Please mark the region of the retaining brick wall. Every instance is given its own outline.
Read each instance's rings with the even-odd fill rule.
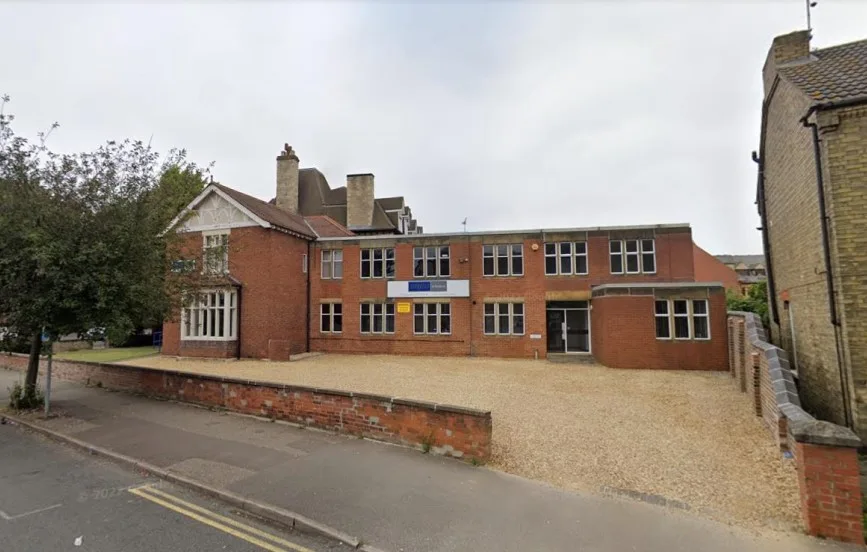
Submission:
[[[52,377],[123,391],[132,392],[282,420],[304,425],[356,435],[415,448],[426,448],[429,443],[432,453],[483,462],[489,458],[492,428],[491,412],[470,408],[354,392],[258,382],[137,367],[85,362],[54,361]],[[27,357],[22,355],[1,355],[0,367],[21,370],[26,369]],[[46,370],[44,359],[40,371]]]
[[[826,421],[818,420],[802,409],[797,386],[785,351],[768,343],[766,333],[759,318],[754,313],[730,312],[728,321],[730,348],[733,353],[730,358],[730,374],[737,381],[739,389],[750,396],[755,414],[761,418],[782,450],[787,450],[793,453],[797,468],[803,521],[808,534],[859,544],[864,544],[862,510],[857,451],[862,442],[852,430]]]

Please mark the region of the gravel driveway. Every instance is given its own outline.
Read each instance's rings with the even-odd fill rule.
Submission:
[[[744,525],[799,529],[798,491],[793,461],[783,461],[768,432],[753,414],[747,396],[736,391],[727,373],[619,370],[591,365],[556,364],[543,361],[367,355],[326,355],[289,363],[258,361],[217,361],[151,357],[123,362],[134,365],[368,392],[490,409],[493,417],[493,451],[491,467],[573,490],[631,495],[657,501],[665,500],[699,514]]]

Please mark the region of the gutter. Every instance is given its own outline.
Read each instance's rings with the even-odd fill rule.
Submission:
[[[773,267],[770,241],[769,236],[765,200],[764,162],[768,112],[770,103],[776,91],[779,81],[779,76],[776,76],[768,96],[762,104],[760,139],[760,147],[758,156],[754,150],[752,154],[752,160],[758,164],[757,185],[757,199],[758,209],[761,221],[761,229],[763,245],[765,254],[768,289],[771,309],[772,319],[775,324],[780,325],[779,311],[777,303],[776,285]]]

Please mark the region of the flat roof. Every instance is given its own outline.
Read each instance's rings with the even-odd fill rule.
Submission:
[[[675,288],[679,289],[686,288],[696,288],[725,287],[721,282],[661,282],[657,283],[651,282],[638,282],[634,283],[609,283],[591,287],[593,291],[611,289],[656,289]]]
[[[497,235],[526,234],[560,233],[577,232],[595,232],[641,230],[672,229],[690,229],[689,223],[676,223],[670,224],[627,226],[607,226],[564,228],[549,228],[500,230],[468,232],[434,233],[412,234],[366,235],[362,236],[330,237],[320,238],[316,241],[336,241],[359,240],[394,239],[416,240],[426,238]]]

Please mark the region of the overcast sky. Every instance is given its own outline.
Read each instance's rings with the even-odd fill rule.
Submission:
[[[31,137],[57,120],[62,125],[49,140],[53,150],[68,151],[91,149],[107,139],[150,139],[159,151],[182,146],[199,162],[215,161],[214,176],[220,182],[266,200],[274,196],[275,157],[286,141],[296,148],[302,167],[318,166],[334,188],[344,184],[347,173],[374,172],[376,196],[404,195],[426,231],[460,231],[465,216],[470,230],[691,222],[696,242],[714,254],[761,252],[754,200],[756,173],[749,152],[758,147],[762,64],[773,36],[805,27],[804,1],[585,2],[550,4],[503,2],[469,5],[450,1],[426,5],[352,2],[149,5],[29,5],[0,2],[0,92],[12,95],[17,132]],[[867,37],[867,1],[822,0],[813,13],[814,46],[822,47]]]

